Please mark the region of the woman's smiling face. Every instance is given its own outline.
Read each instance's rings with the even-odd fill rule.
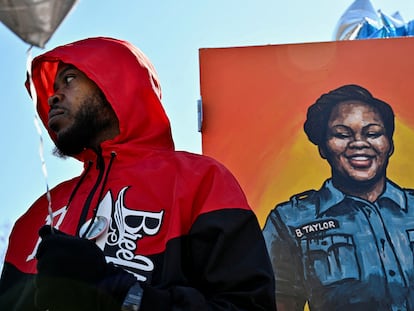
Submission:
[[[327,126],[327,134],[325,146],[320,148],[320,152],[322,157],[327,159],[332,169],[333,179],[338,178],[352,182],[359,182],[376,181],[385,178],[385,173],[389,158],[393,151],[393,144],[387,136],[383,121],[379,113],[372,106],[360,101],[350,100],[338,104],[332,111]]]

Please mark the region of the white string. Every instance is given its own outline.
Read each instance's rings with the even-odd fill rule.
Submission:
[[[31,97],[33,102],[35,114],[34,115],[34,124],[40,139],[39,146],[39,154],[41,162],[41,166],[45,181],[46,187],[46,195],[48,202],[48,212],[50,220],[51,228],[53,233],[53,213],[51,205],[51,198],[50,191],[48,183],[48,177],[45,159],[44,156],[44,145],[43,141],[42,132],[36,107],[37,103],[37,95],[32,78],[31,66],[32,62],[32,53],[31,55],[32,46],[30,46],[27,52],[27,60],[26,67],[29,81]]]

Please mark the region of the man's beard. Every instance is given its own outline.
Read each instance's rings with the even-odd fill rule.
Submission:
[[[98,93],[85,100],[75,115],[75,120],[72,126],[63,132],[59,134],[55,142],[56,146],[53,152],[54,155],[64,158],[67,156],[71,156],[79,154],[86,148],[90,147],[100,132],[110,127],[114,122],[115,115],[110,105],[102,93]]]

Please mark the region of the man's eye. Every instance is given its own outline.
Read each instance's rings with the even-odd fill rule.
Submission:
[[[76,77],[73,75],[68,75],[64,77],[64,81],[67,85],[68,84]]]

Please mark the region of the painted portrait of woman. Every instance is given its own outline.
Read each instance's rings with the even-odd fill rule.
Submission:
[[[323,311],[334,310],[410,310],[414,309],[414,259],[413,255],[414,231],[414,190],[402,188],[387,177],[387,166],[394,149],[393,136],[395,127],[393,110],[389,104],[372,96],[368,90],[358,85],[344,85],[324,94],[308,109],[304,129],[309,141],[318,146],[319,156],[327,161],[331,169],[331,174],[318,190],[312,190],[294,195],[289,201],[279,204],[270,212],[263,230],[272,262],[277,286],[276,297],[278,310],[302,310],[307,301],[311,310]]]
[[[412,85],[414,38],[391,38],[375,40],[352,40],[329,42],[225,48],[207,48],[200,51],[203,153],[218,159],[231,170],[239,181],[261,224],[273,266],[276,288],[276,303],[279,311],[333,311],[352,310],[375,311],[414,310],[414,190],[413,142],[414,132],[414,89]]]

